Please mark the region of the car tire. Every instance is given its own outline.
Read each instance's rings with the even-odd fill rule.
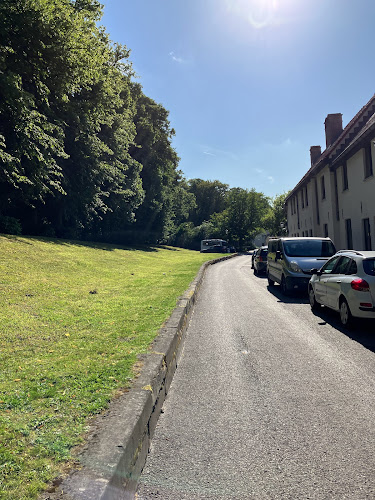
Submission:
[[[289,295],[289,290],[287,288],[286,281],[284,276],[282,276],[281,285],[281,287],[283,295]]]
[[[343,326],[349,328],[352,326],[352,314],[351,314],[349,306],[345,298],[340,299],[340,308],[339,312],[340,316],[340,321],[342,325]]]
[[[271,287],[273,287],[275,283],[275,281],[271,279],[268,273],[267,272],[268,285]]]
[[[311,310],[313,311],[317,310],[321,308],[321,304],[316,301],[315,295],[312,286],[310,286],[309,289],[309,299]]]
[[[258,272],[256,268],[254,266],[254,275],[257,276],[258,274]]]

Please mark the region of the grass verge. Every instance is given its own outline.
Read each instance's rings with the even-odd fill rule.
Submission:
[[[88,418],[101,412],[118,391],[129,386],[133,373],[132,369],[138,354],[145,353],[162,324],[168,317],[175,306],[177,297],[187,288],[203,262],[212,259],[212,255],[175,248],[126,249],[117,246],[37,238],[0,236],[0,500],[29,500],[37,498],[39,492],[70,463],[72,447],[79,444],[87,427]]]

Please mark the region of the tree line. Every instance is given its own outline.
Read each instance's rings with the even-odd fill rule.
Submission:
[[[247,244],[259,229],[279,230],[283,195],[272,200],[253,190],[229,187],[218,181],[186,180],[178,167],[180,159],[172,146],[174,131],[168,119],[168,110],[145,95],[140,84],[135,81],[127,47],[112,42],[104,29],[98,25],[102,15],[102,7],[97,0],[2,0],[0,7],[0,232],[124,243],[165,243],[196,249],[200,240],[209,237],[226,238],[241,246]]]

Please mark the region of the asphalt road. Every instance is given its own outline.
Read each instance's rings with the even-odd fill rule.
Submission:
[[[307,296],[284,297],[277,285],[269,290],[266,278],[255,277],[251,268],[251,256],[241,256],[209,267],[188,330],[181,359],[156,429],[151,450],[138,487],[137,499],[341,499],[375,499],[375,329],[373,324],[362,323],[352,332],[342,329],[335,313],[323,310],[318,316],[311,313]]]

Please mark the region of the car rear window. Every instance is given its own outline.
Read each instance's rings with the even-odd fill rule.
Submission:
[[[331,241],[311,240],[293,240],[289,241],[283,241],[284,250],[286,255],[292,257],[330,257],[336,253],[335,247]]]
[[[263,249],[263,251],[262,249],[260,255],[263,257],[267,256],[268,252],[268,251],[267,249]]]
[[[366,274],[373,276],[375,276],[375,259],[365,259],[367,260],[363,260],[363,267]]]

